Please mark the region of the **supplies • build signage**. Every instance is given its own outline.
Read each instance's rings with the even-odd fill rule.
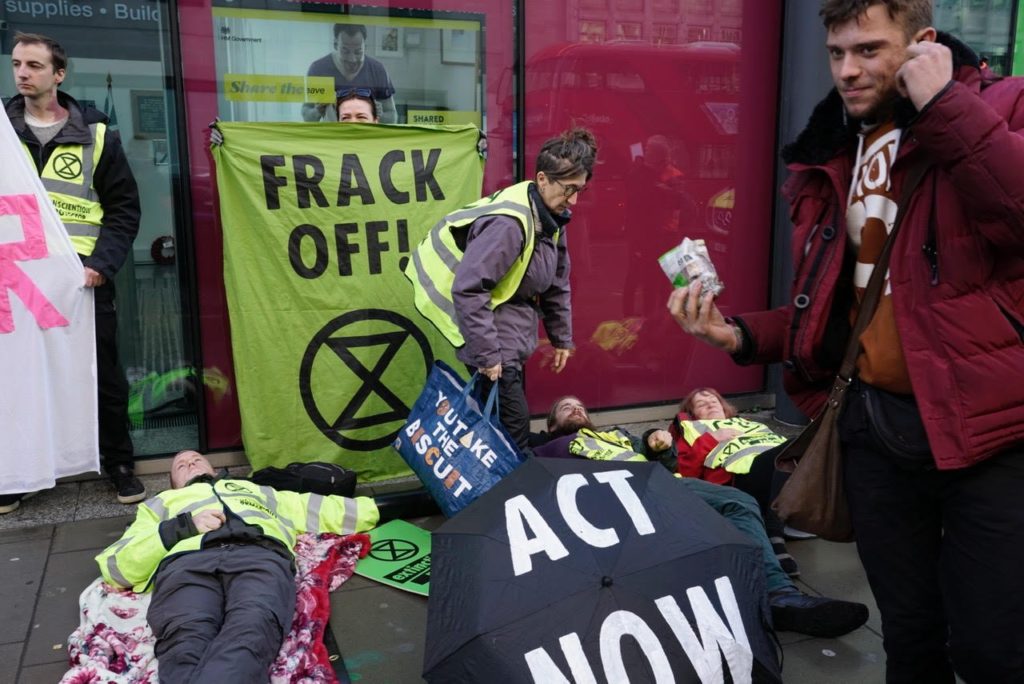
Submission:
[[[477,149],[478,131],[474,126],[442,127],[274,123],[219,123],[225,142],[214,147],[224,242],[224,269],[245,449],[254,468],[284,464],[299,459],[335,462],[358,471],[362,480],[382,479],[407,472],[390,447],[417,397],[436,358],[455,360],[451,346],[414,308],[412,287],[402,273],[412,248],[444,214],[480,197],[483,164]]]

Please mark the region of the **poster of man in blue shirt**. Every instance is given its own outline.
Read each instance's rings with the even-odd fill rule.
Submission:
[[[335,23],[333,27],[334,38],[333,51],[311,63],[306,76],[333,77],[336,91],[353,87],[372,89],[374,99],[379,103],[381,112],[380,123],[397,123],[397,112],[394,100],[395,88],[385,67],[380,61],[366,54],[367,27],[361,24]],[[301,109],[304,121],[319,121],[331,116],[330,108],[327,104],[305,103]]]

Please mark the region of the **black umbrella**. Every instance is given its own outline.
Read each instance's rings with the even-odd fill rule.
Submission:
[[[428,682],[519,682],[595,684],[599,682],[780,682],[778,658],[768,629],[768,610],[760,549],[658,464],[533,458],[433,533],[431,577],[424,672]]]

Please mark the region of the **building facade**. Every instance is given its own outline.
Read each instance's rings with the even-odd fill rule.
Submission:
[[[542,414],[555,398],[570,391],[597,409],[672,403],[695,386],[713,385],[725,393],[760,392],[767,386],[762,368],[740,368],[681,334],[664,310],[670,287],[656,259],[684,237],[704,239],[727,287],[718,304],[727,313],[766,307],[772,299],[773,253],[775,190],[781,62],[785,5],[815,5],[777,0],[365,0],[359,4],[270,0],[1,0],[0,53],[9,58],[14,32],[41,32],[61,40],[72,58],[64,90],[105,112],[119,129],[141,193],[143,220],[131,259],[118,277],[121,353],[132,387],[131,419],[139,455],[158,456],[186,448],[211,450],[240,448],[240,421],[222,269],[223,256],[207,127],[213,121],[303,121],[313,64],[351,58],[375,61],[390,77],[397,123],[476,123],[487,133],[489,146],[484,182],[485,193],[532,175],[532,161],[544,140],[573,124],[588,125],[599,137],[599,163],[588,191],[580,198],[570,232],[576,353],[561,376],[548,373],[543,345],[528,370],[531,409]],[[1003,73],[1013,70],[1017,3],[1007,0],[936,0],[936,24],[961,36]],[[341,44],[335,25],[360,26],[361,45]],[[0,95],[15,94],[10,70],[0,70]]]

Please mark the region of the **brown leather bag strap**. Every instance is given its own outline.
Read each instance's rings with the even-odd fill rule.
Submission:
[[[853,377],[856,360],[861,348],[860,338],[873,316],[879,302],[894,242],[907,210],[912,195],[930,167],[926,159],[920,158],[908,171],[898,204],[897,214],[882,251],[875,265],[865,290],[839,373],[839,377],[848,383]]]

